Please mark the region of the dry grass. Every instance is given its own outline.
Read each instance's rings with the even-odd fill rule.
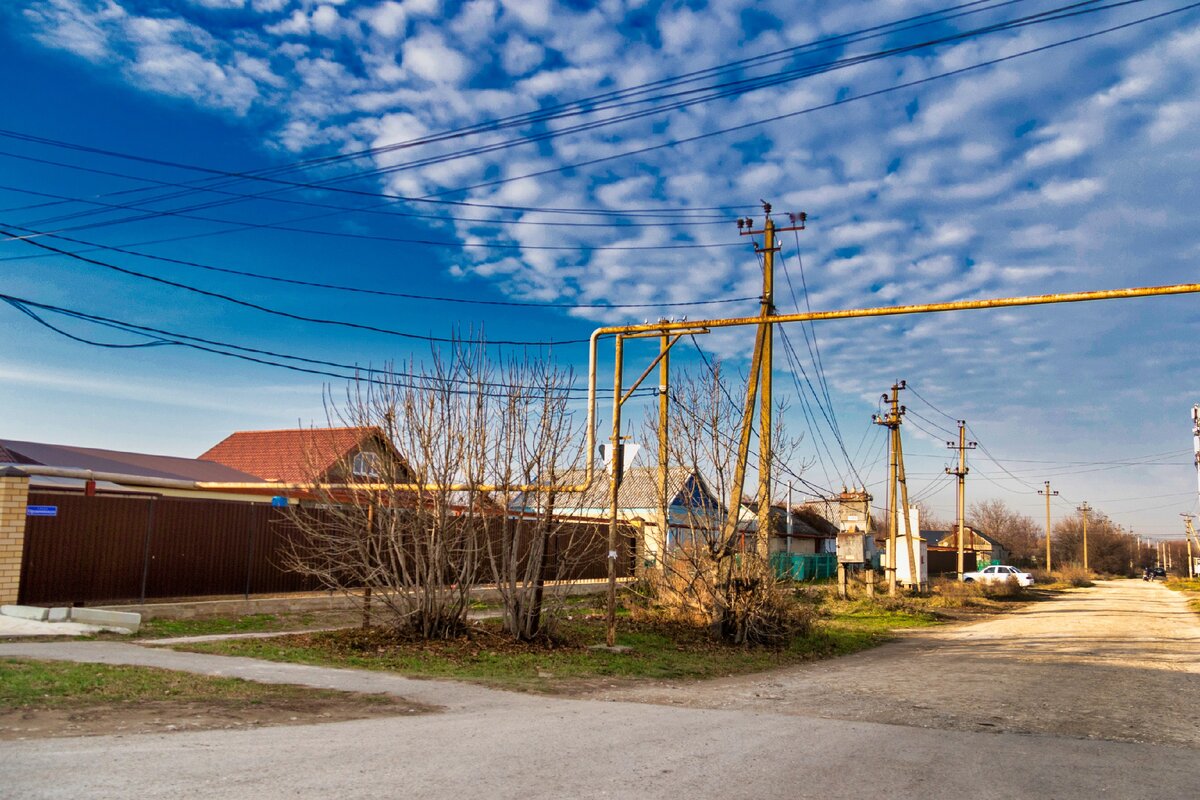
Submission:
[[[1094,573],[1076,565],[1071,565],[1049,572],[1042,570],[1036,570],[1032,572],[1036,584],[1045,588],[1057,589],[1066,588],[1084,588],[1094,586]]]

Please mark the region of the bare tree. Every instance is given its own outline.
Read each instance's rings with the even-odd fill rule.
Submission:
[[[578,510],[580,493],[560,490],[562,476],[571,475],[584,456],[580,436],[582,427],[569,411],[569,388],[573,375],[545,361],[527,359],[508,361],[502,373],[509,388],[504,398],[494,405],[488,440],[488,481],[500,487],[496,494],[504,508],[514,511],[492,519],[484,540],[486,565],[504,609],[504,629],[522,641],[553,632],[553,625],[560,617],[567,588],[589,546],[599,543],[599,528],[568,521],[565,517]]]
[[[1088,515],[1087,527],[1088,566],[1091,571],[1115,574],[1128,574],[1136,546],[1134,537],[1121,531],[1103,514],[1093,511]],[[1080,511],[1071,516],[1060,520],[1053,526],[1052,557],[1056,564],[1083,564],[1083,518]]]
[[[375,431],[383,444],[365,469],[359,453],[347,453],[338,472],[348,477],[345,482],[312,487],[316,500],[291,512],[302,535],[291,544],[287,566],[318,578],[326,587],[362,600],[365,617],[373,600],[384,609],[392,625],[424,638],[449,638],[464,629],[473,589],[485,577],[494,581],[505,608],[505,630],[526,639],[543,630],[545,576],[564,570],[583,542],[557,536],[561,523],[552,486],[564,467],[561,459],[578,459],[578,429],[566,409],[570,374],[533,360],[507,362],[499,366],[488,359],[481,342],[457,342],[446,352],[435,351],[428,364],[409,363],[404,370],[371,370],[349,385],[344,400],[326,402],[329,424]],[[509,509],[518,484],[537,484],[530,494],[539,511],[531,523]],[[554,563],[548,563],[548,543],[555,538]]]
[[[767,560],[765,547],[760,548],[743,507],[729,507],[734,488],[741,408],[721,382],[718,368],[698,377],[685,374],[671,392],[668,453],[673,469],[682,469],[694,484],[680,515],[663,535],[663,557],[652,583],[656,601],[679,618],[707,626],[725,641],[744,644],[781,644],[803,627],[804,620]],[[776,464],[785,463],[794,452],[796,441],[789,439],[780,422],[774,434]],[[657,430],[657,409],[647,423],[647,432]]]
[[[972,503],[966,516],[967,523],[981,531],[996,541],[1012,554],[1013,560],[1025,564],[1032,564],[1034,557],[1044,552],[1044,536],[1041,528],[1033,518],[1014,511],[1001,500],[989,500]]]

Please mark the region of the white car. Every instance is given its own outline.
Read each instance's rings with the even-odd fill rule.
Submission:
[[[976,572],[966,572],[963,577],[964,582],[972,582],[976,581],[985,582],[1003,581],[1014,577],[1020,586],[1025,587],[1031,586],[1035,583],[1031,574],[1022,572],[1011,566],[1001,565],[993,565]]]

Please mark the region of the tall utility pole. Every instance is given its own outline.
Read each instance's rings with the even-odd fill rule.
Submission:
[[[1184,518],[1185,526],[1185,533],[1187,549],[1187,573],[1190,580],[1196,577],[1193,545],[1192,541],[1196,534],[1192,521],[1192,514],[1180,514]]]
[[[1089,568],[1088,563],[1088,546],[1087,537],[1088,515],[1090,508],[1086,500],[1078,508],[1082,517],[1082,549],[1083,567],[1086,572]]]
[[[757,504],[757,550],[764,557],[769,549],[771,493],[771,480],[773,464],[772,418],[773,326],[771,319],[775,313],[773,272],[775,255],[779,248],[776,238],[776,233],[805,229],[806,213],[789,214],[790,226],[777,228],[771,216],[772,208],[770,203],[763,201],[764,225],[761,230],[755,230],[750,219],[738,219],[737,224],[741,235],[763,235],[763,244],[757,249],[763,256],[763,290],[760,309],[760,325],[761,357],[758,365],[760,390],[759,458]]]
[[[902,507],[906,538],[910,581],[914,584],[920,584],[914,548],[914,539],[918,532],[911,530],[911,517],[904,466],[900,429],[902,419],[907,409],[900,405],[898,392],[906,388],[906,382],[902,380],[891,386],[891,394],[881,396],[889,405],[889,411],[882,416],[872,415],[873,422],[889,429],[888,524],[888,562],[887,566],[889,595],[894,596],[898,593],[898,513]],[[899,504],[897,500],[897,486],[900,491]]]
[[[946,473],[957,476],[957,577],[959,581],[963,581],[964,569],[965,529],[965,478],[969,471],[966,465],[965,458],[966,450],[975,448],[977,443],[965,441],[966,420],[958,420],[959,434],[957,444],[948,441],[946,446],[958,450],[958,469],[945,468]]]
[[[1050,486],[1050,481],[1044,481],[1045,490],[1038,490],[1039,495],[1044,495],[1046,499],[1046,521],[1045,525],[1046,533],[1046,571],[1050,572],[1052,568],[1051,555],[1051,509],[1050,511],[1051,497],[1060,495],[1058,491],[1051,491]]]

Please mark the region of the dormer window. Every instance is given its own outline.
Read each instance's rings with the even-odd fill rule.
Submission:
[[[373,452],[360,452],[354,455],[352,463],[352,475],[354,479],[369,480],[377,480],[380,476],[380,454]]]

